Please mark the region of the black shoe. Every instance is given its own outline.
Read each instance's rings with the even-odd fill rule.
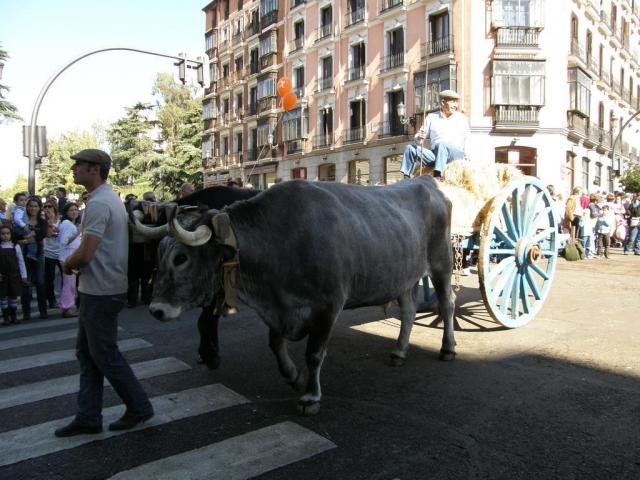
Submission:
[[[97,434],[103,431],[102,425],[89,425],[81,422],[77,420],[73,420],[71,423],[64,427],[57,429],[54,433],[56,437],[69,437],[84,434]]]
[[[120,431],[127,430],[131,429],[140,424],[145,422],[154,416],[154,412],[141,416],[135,416],[126,412],[119,420],[114,422],[109,425],[109,431]]]

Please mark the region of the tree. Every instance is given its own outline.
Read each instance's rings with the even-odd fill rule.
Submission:
[[[11,120],[22,120],[18,112],[17,107],[7,100],[5,98],[3,91],[9,92],[9,87],[8,87],[0,83],[0,124],[4,121]],[[0,44],[0,63],[4,64],[9,57],[8,52],[3,49]]]
[[[626,192],[635,193],[640,193],[640,165],[636,165],[632,167],[620,178],[620,182],[624,187]]]
[[[27,177],[23,175],[19,175],[12,186],[2,190],[0,190],[0,198],[4,199],[9,203],[11,203],[15,194],[19,192],[24,192],[28,190],[28,181]]]
[[[38,192],[42,195],[52,192],[58,187],[65,187],[68,192],[81,193],[85,188],[74,184],[71,169],[73,161],[70,157],[81,150],[89,148],[99,148],[101,135],[103,127],[97,124],[93,126],[91,131],[74,131],[63,134],[57,139],[52,139],[49,143],[49,156],[42,161],[38,182]]]
[[[113,184],[121,186],[131,184],[134,180],[145,176],[148,169],[147,165],[150,157],[154,155],[153,142],[149,134],[154,125],[148,118],[153,107],[149,104],[139,102],[133,106],[126,108],[126,115],[109,126],[107,130],[107,138],[111,147],[111,155],[113,163],[113,171],[109,178]]]

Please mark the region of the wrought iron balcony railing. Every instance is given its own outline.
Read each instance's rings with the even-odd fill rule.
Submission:
[[[316,42],[318,42],[333,35],[333,26],[330,22],[329,24],[323,25],[316,29]]]
[[[364,141],[366,132],[366,126],[363,125],[358,127],[352,128],[345,130],[344,140],[342,141],[346,144],[360,142]]]
[[[496,45],[500,47],[537,47],[539,44],[539,33],[538,29],[529,27],[518,26],[516,27],[501,27],[497,29],[496,40]]]
[[[328,133],[314,136],[313,149],[328,148],[334,144],[334,137],[333,132],[328,132]]]
[[[539,126],[539,107],[535,106],[507,105],[495,105],[495,125],[512,126]]]
[[[382,123],[382,130],[381,137],[387,137],[408,135],[407,127],[398,121],[387,121]]]
[[[401,52],[393,53],[389,55],[385,56],[383,60],[382,71],[385,71],[404,66],[404,51]]]
[[[319,92],[327,90],[333,88],[333,79],[332,77],[329,77],[325,78],[319,78],[318,80],[317,87],[317,91]]]
[[[348,74],[347,81],[350,81],[348,82],[359,80],[364,78],[365,77],[366,67],[365,65],[360,65],[362,66],[358,66],[348,69]]]
[[[382,13],[393,8],[394,8],[404,4],[403,0],[381,0],[380,3],[380,13]]]
[[[364,5],[352,11],[348,11],[345,15],[345,19],[344,28],[347,28],[353,25],[364,21],[365,17],[365,11]]]
[[[290,53],[292,53],[299,50],[303,48],[304,44],[304,37],[297,37],[292,40]]]

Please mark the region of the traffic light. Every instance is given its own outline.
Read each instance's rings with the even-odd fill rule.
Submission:
[[[178,61],[178,76],[180,81],[184,84],[186,84],[186,63],[184,59]]]

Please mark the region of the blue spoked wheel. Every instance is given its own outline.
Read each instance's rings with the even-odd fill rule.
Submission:
[[[494,199],[481,228],[479,259],[479,282],[485,305],[491,316],[502,325],[509,328],[515,328],[526,324],[539,312],[549,292],[555,272],[557,257],[558,227],[553,210],[553,202],[546,188],[535,177],[526,177],[510,182]]]

